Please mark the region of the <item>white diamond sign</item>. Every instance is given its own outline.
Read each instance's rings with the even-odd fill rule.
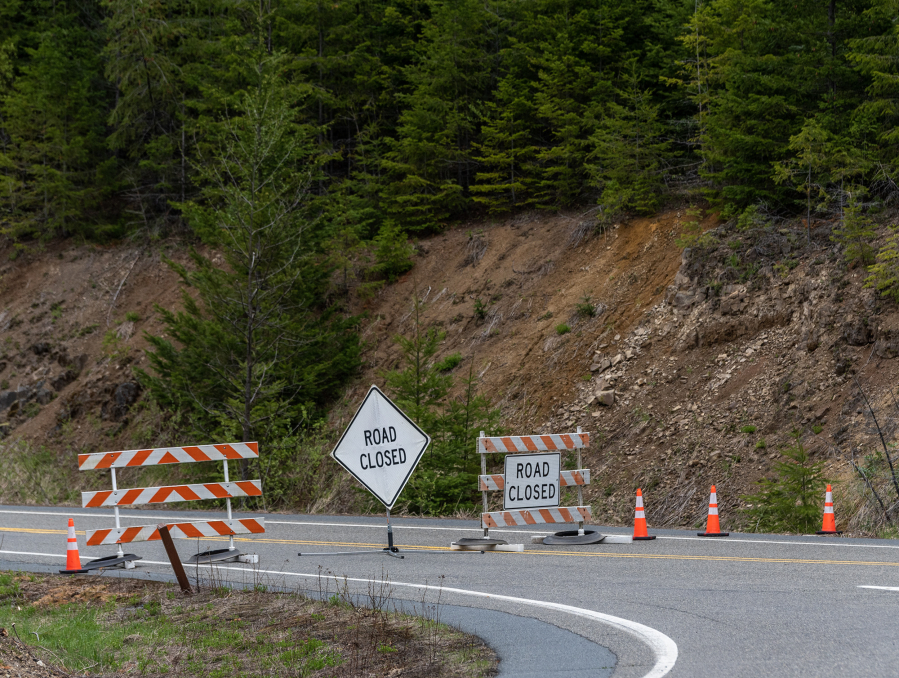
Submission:
[[[389,509],[393,507],[401,492],[431,441],[430,437],[413,422],[385,395],[376,386],[372,385],[357,412],[330,455]]]

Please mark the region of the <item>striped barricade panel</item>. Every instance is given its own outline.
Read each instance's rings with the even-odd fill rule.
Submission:
[[[264,518],[216,520],[167,524],[172,538],[226,537],[238,534],[259,534],[265,532]],[[88,546],[94,546],[147,541],[155,541],[160,539],[157,527],[154,525],[94,530],[86,530],[86,542]]]
[[[180,463],[249,459],[258,457],[258,442],[236,443],[135,450],[103,453],[80,454],[78,459],[80,471],[100,469],[147,466]]]
[[[577,469],[579,470],[562,471],[560,474],[560,487],[567,487],[590,484],[590,469]],[[504,474],[479,475],[479,491],[498,491],[504,489]]]
[[[573,507],[557,507],[537,509],[502,511],[481,513],[482,527],[492,528],[514,526],[523,526],[539,524],[569,523],[586,522],[592,520],[592,512],[589,506],[577,506]]]
[[[589,444],[590,433],[568,433],[528,436],[494,437],[478,438],[478,452],[483,453],[502,453],[548,451],[559,451],[583,448]]]
[[[262,495],[261,479],[226,483],[222,482],[197,484],[125,489],[111,491],[82,492],[83,507],[93,507],[139,505],[210,499],[218,499],[238,497],[253,497]]]

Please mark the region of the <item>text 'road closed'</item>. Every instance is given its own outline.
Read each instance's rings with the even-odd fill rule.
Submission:
[[[360,455],[360,467],[364,470],[402,465],[406,463],[407,457],[405,449],[400,446],[386,449],[367,450]],[[392,426],[380,428],[368,429],[363,430],[363,440],[366,447],[374,446],[378,447],[385,444],[396,442],[397,438],[396,429]]]
[[[504,490],[504,509],[542,508],[559,506],[560,480],[560,453],[544,453],[542,454],[514,454],[505,457]]]

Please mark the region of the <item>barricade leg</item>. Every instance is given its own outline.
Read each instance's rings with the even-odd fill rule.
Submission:
[[[215,562],[240,562],[250,564],[257,564],[259,560],[258,554],[244,554],[234,546],[234,537],[230,534],[228,548],[207,550],[190,557],[185,562],[193,564],[207,564]],[[224,478],[226,486],[230,483],[229,476],[228,459],[223,460],[224,474]],[[232,520],[232,509],[230,496],[226,500],[227,517],[229,524]]]
[[[585,530],[584,521],[582,520],[578,522],[578,527],[577,531],[561,531],[548,536],[541,540],[543,544],[548,545],[583,545],[599,543],[603,541],[605,536],[594,530]],[[578,501],[578,506],[584,506],[582,485],[577,485]],[[582,463],[581,448],[577,448],[577,469],[583,468]],[[580,426],[576,428],[578,434],[582,434],[582,429]]]
[[[451,550],[505,550],[498,547],[509,545],[506,540],[493,538],[489,537],[489,527],[482,521],[483,537],[477,538],[462,538],[451,543]],[[477,447],[481,457],[481,467],[482,475],[486,475],[486,457],[484,451]],[[482,489],[482,500],[483,512],[487,513],[489,508],[487,491]],[[485,431],[480,431],[480,438],[485,438]],[[520,549],[509,549],[512,550],[522,550]]]
[[[124,553],[121,543],[117,543],[117,551],[115,556],[107,556],[95,559],[84,564],[83,568],[87,570],[97,569],[111,567],[121,567],[125,569],[132,569],[136,567],[134,561],[143,559],[135,554],[128,554]],[[113,492],[117,493],[118,490],[117,485],[116,468],[110,468]],[[118,506],[114,506],[114,513],[116,529],[120,531],[120,516]]]

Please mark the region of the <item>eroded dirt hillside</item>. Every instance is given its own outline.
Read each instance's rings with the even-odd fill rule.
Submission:
[[[651,525],[703,525],[706,517],[710,484],[716,483],[724,524],[744,524],[735,510],[761,477],[773,477],[772,468],[798,429],[813,461],[824,460],[827,478],[847,481],[836,488],[841,526],[861,531],[877,521],[867,506],[871,496],[851,470],[850,461],[878,451],[879,437],[859,386],[869,396],[889,442],[894,432],[899,409],[888,388],[896,378],[899,349],[899,312],[864,286],[864,269],[847,270],[841,251],[829,239],[833,224],[819,224],[809,237],[802,225],[770,225],[740,233],[706,218],[704,247],[683,250],[675,243],[684,226],[685,211],[673,210],[653,218],[632,220],[573,246],[576,219],[528,215],[493,224],[463,226],[423,243],[417,268],[373,302],[365,336],[372,346],[366,357],[367,374],[347,394],[344,408],[335,408],[335,424],[342,426],[370,383],[379,383],[379,373],[398,364],[399,350],[391,336],[412,333],[414,296],[419,299],[422,323],[447,332],[439,358],[458,352],[464,359],[454,373],[464,377],[472,360],[484,391],[502,408],[509,431],[518,434],[573,431],[578,425],[593,433],[593,445],[586,457],[595,479],[586,494],[599,522],[631,524],[635,487],[643,487]],[[594,305],[593,318],[578,312],[579,303]],[[557,327],[564,322],[571,330],[561,335]]]
[[[889,389],[897,374],[899,312],[864,286],[865,272],[848,269],[829,237],[831,224],[816,226],[809,244],[802,226],[770,225],[739,233],[707,216],[705,246],[684,250],[678,245],[687,212],[673,209],[655,217],[626,220],[603,234],[577,240],[584,222],[575,215],[526,214],[490,223],[463,224],[419,243],[413,271],[369,300],[354,300],[354,311],[363,313],[364,370],[330,414],[335,430],[342,429],[367,387],[401,360],[394,335],[412,333],[414,300],[419,299],[421,323],[446,332],[438,359],[459,352],[463,361],[453,370],[459,384],[473,365],[482,389],[502,410],[505,428],[517,434],[571,431],[579,425],[594,435],[586,460],[594,475],[586,494],[598,521],[631,524],[634,488],[643,487],[651,525],[694,525],[704,521],[709,485],[717,484],[724,527],[740,524],[735,508],[760,477],[768,476],[794,429],[801,429],[813,459],[826,461],[828,477],[847,481],[837,488],[840,527],[866,530],[873,520],[863,487],[853,479],[850,464],[876,449],[877,437],[858,385],[867,392],[890,441],[899,413]],[[104,248],[63,243],[10,260],[10,250],[0,251],[0,433],[59,454],[59,466],[80,451],[127,448],[168,442],[165,420],[149,407],[131,371],[145,363],[143,332],[162,333],[152,304],[173,308],[180,302],[179,283],[160,256],[183,259],[183,246]],[[62,494],[48,489],[44,501],[77,501],[75,479]],[[349,510],[342,491],[321,510]]]

